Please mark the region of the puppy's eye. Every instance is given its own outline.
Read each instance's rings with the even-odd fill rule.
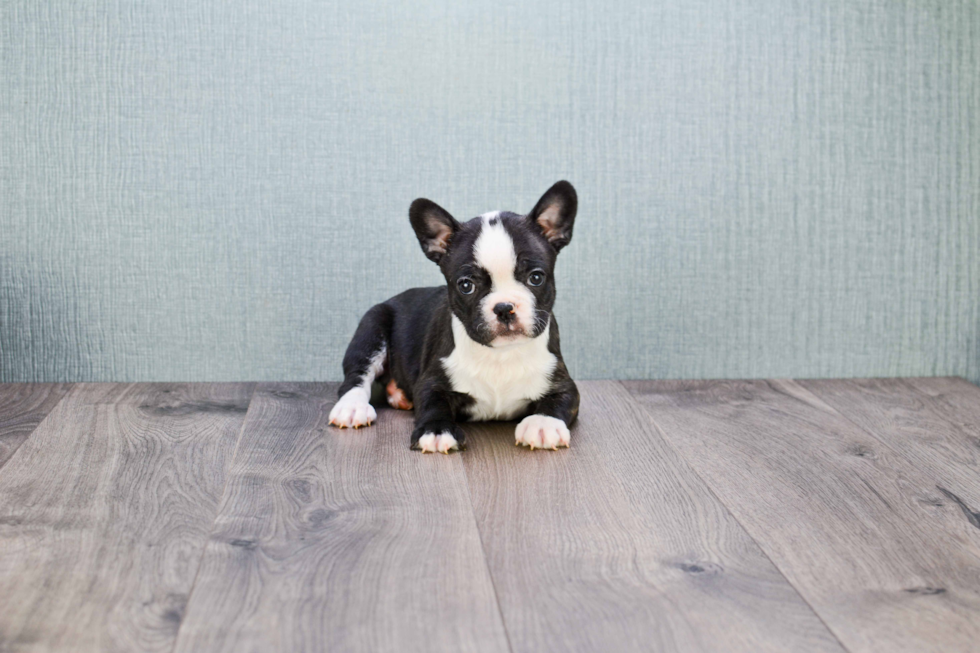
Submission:
[[[457,281],[457,286],[460,292],[465,295],[468,295],[473,293],[475,289],[475,285],[471,279],[463,277]]]
[[[539,269],[536,269],[529,274],[528,279],[528,285],[536,287],[542,285],[545,279],[545,272]]]

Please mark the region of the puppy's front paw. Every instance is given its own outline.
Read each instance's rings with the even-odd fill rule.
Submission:
[[[353,388],[341,397],[330,412],[329,419],[329,424],[342,428],[356,428],[369,425],[378,418],[374,407],[370,405],[367,393],[361,388]]]
[[[570,432],[564,421],[560,419],[536,413],[525,418],[517,426],[515,432],[515,444],[528,446],[532,449],[539,448],[555,450],[559,447],[569,447]]]
[[[459,450],[459,445],[455,437],[450,432],[444,432],[437,434],[427,432],[419,438],[416,448],[420,450],[424,453],[429,453],[438,452],[446,454],[451,450]]]

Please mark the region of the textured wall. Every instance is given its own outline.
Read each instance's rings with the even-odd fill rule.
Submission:
[[[980,5],[974,0],[691,0],[664,2],[326,2],[90,2],[6,0],[0,14],[0,380],[337,379],[342,352],[362,311],[408,285],[435,284],[439,274],[421,253],[407,223],[407,206],[418,195],[428,196],[463,218],[491,209],[527,210],[552,181],[566,177],[578,187],[581,207],[575,238],[559,259],[559,315],[569,367],[577,377],[712,377],[958,374],[980,381]]]

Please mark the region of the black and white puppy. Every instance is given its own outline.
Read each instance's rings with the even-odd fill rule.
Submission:
[[[410,289],[370,309],[361,320],[343,360],[344,381],[339,390],[339,400],[330,413],[330,423],[341,428],[366,426],[377,418],[369,402],[374,381],[386,386],[389,405],[416,412],[410,447],[426,452],[448,452],[464,445],[464,434],[456,422],[522,419],[515,430],[516,443],[535,448],[555,449],[569,446],[569,428],[578,414],[579,395],[560,354],[558,325],[552,313],[556,292],[553,272],[557,254],[571,239],[578,199],[572,184],[560,180],[543,195],[528,216],[498,210],[461,223],[432,201],[420,198],[411,203],[409,219],[425,254],[440,267],[448,286]]]

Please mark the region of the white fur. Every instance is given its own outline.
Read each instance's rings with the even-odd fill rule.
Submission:
[[[342,428],[356,428],[369,425],[377,419],[376,411],[370,404],[371,388],[375,378],[383,371],[387,352],[386,347],[382,347],[372,358],[360,384],[350,390],[341,397],[332,409],[329,416],[329,423]]]
[[[506,346],[488,347],[472,340],[457,316],[452,316],[452,329],[455,347],[451,354],[441,361],[454,391],[468,394],[476,401],[468,408],[470,418],[477,421],[488,420],[510,420],[522,413],[531,402],[543,396],[549,389],[551,375],[557,364],[557,359],[548,349],[550,325],[537,338],[527,338]]]
[[[566,423],[560,419],[540,414],[535,414],[524,418],[515,429],[515,444],[529,446],[532,450],[538,448],[555,450],[560,446],[569,447],[570,433]]]
[[[451,450],[458,450],[458,444],[455,438],[449,432],[444,432],[440,434],[426,433],[419,438],[418,445],[423,453],[429,453],[438,452],[446,454]]]
[[[491,292],[481,301],[481,310],[488,325],[497,324],[497,318],[492,308],[499,303],[509,303],[513,305],[517,324],[527,333],[533,332],[535,308],[535,297],[526,286],[515,279],[514,274],[517,263],[517,257],[512,239],[499,219],[496,224],[491,225],[489,221],[498,216],[499,212],[484,214],[481,232],[474,245],[474,261],[489,273],[492,283]]]

